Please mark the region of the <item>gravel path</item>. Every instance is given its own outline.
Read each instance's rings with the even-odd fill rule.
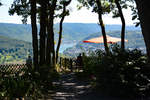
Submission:
[[[55,85],[60,87],[61,88],[57,88],[55,92],[56,93],[51,94],[52,100],[101,100],[97,98],[99,98],[98,95],[94,94],[96,93],[91,93],[91,86],[88,82],[82,81],[77,80],[75,74],[73,73],[68,73],[70,74],[66,74],[62,75],[60,79],[61,79],[60,81],[56,82],[54,82]]]
[[[92,91],[92,88],[90,84],[89,83],[89,82],[78,80],[77,79],[75,73],[67,73],[69,74],[65,74],[61,75],[61,77],[59,81],[55,82],[52,83],[57,87],[57,88],[48,95],[47,96],[44,100],[131,100],[133,99],[117,98],[112,98],[100,96],[101,95],[97,93],[99,92]],[[140,99],[140,98],[137,100],[146,100],[144,99]],[[48,98],[50,99],[47,99]]]

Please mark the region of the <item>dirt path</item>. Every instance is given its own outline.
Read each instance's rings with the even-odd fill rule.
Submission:
[[[100,96],[101,95],[97,92],[92,91],[92,89],[91,85],[87,82],[82,80],[82,81],[77,80],[76,75],[73,73],[68,73],[70,74],[65,74],[61,75],[61,77],[59,81],[53,83],[59,88],[56,88],[55,91],[56,92],[54,92],[48,96],[52,98],[50,99],[45,99],[48,100],[129,100],[131,99],[119,98],[112,98]],[[137,99],[140,100],[142,99]]]
[[[61,79],[60,81],[56,82],[53,83],[60,87],[61,88],[57,88],[55,92],[56,93],[51,94],[52,100],[100,100],[97,98],[99,98],[95,93],[91,93],[91,85],[89,85],[89,83],[84,81],[80,81],[76,79],[76,77],[74,73],[68,73],[70,74],[66,74],[62,75],[60,79]]]

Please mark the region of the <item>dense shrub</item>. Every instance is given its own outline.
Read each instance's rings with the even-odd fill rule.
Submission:
[[[141,96],[145,96],[148,94],[149,88],[149,82],[148,71],[145,70],[149,69],[146,67],[147,63],[147,59],[145,55],[139,50],[137,49],[131,50],[125,49],[127,50],[122,50],[119,45],[115,45],[111,46],[111,47],[109,55],[102,51],[96,51],[88,56],[84,56],[84,70],[83,74],[89,77],[93,74],[96,78],[96,82],[97,86],[99,89],[100,93],[106,96],[124,97],[128,97],[133,98]]]
[[[59,79],[59,74],[58,73],[54,68],[44,65],[45,66],[41,66],[39,70],[40,76],[39,75],[38,80],[42,81],[40,83],[40,84],[42,87],[42,91],[46,93],[48,92],[48,90],[53,88],[52,83],[52,81]]]
[[[10,74],[1,74],[0,72],[0,100],[3,100],[6,96],[8,99],[17,98],[27,97],[31,99],[36,100],[39,98],[43,98],[41,97],[48,93],[48,90],[52,89],[52,81],[59,78],[59,74],[53,69],[52,71],[48,66],[40,66],[39,71],[35,71],[35,70],[31,68],[23,72],[23,71],[18,72],[20,73]]]
[[[101,59],[101,55],[97,53],[102,53],[102,51],[98,51],[96,52],[90,52],[90,54],[88,56],[84,54],[83,55],[83,64],[84,62],[83,71],[85,72],[81,73],[80,72],[80,76],[82,73],[82,75],[85,79],[87,77],[89,80],[89,76],[90,77],[95,74],[95,70],[97,65],[100,63]]]
[[[2,73],[0,77],[1,81],[0,79],[0,98],[3,100],[5,98],[11,99],[16,98],[21,98],[26,96],[32,98],[36,98],[40,96],[41,96],[40,93],[40,84],[39,86],[40,80],[37,79],[38,76],[39,78],[39,74],[38,72],[34,72],[27,70],[25,71],[21,71],[17,73],[13,74],[7,73]]]

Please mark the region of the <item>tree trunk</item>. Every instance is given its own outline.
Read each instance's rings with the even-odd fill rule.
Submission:
[[[49,67],[51,64],[51,50],[52,52],[51,47],[52,47],[51,44],[52,44],[51,41],[50,29],[51,31],[50,26],[50,22],[49,24],[50,20],[49,22],[50,19],[48,15],[47,18],[48,19],[47,26],[47,41],[46,54],[46,63]]]
[[[47,11],[46,6],[47,8],[46,4],[47,6],[46,2],[44,2],[41,0],[40,1],[40,6],[41,4],[40,13],[40,65],[46,64],[45,63],[45,58],[46,60],[45,56],[45,52],[46,52],[45,47],[46,45],[45,43],[46,39],[45,41],[46,35],[46,12],[47,14],[46,9]]]
[[[58,44],[56,50],[56,64],[58,60],[59,50],[62,38],[62,34],[63,24],[64,19],[66,15],[66,6],[68,6],[72,0],[70,0],[65,2],[64,2],[63,6],[63,10],[62,15],[59,26],[59,37]]]
[[[64,4],[63,11],[63,15],[60,22],[59,27],[59,37],[58,44],[56,50],[56,62],[57,64],[58,58],[59,50],[62,38],[62,31],[63,27],[62,29],[63,25],[62,27],[65,16],[64,14],[66,11],[66,6]]]
[[[142,32],[144,39],[146,47],[147,53],[147,55],[150,63],[150,14],[149,10],[150,4],[149,0],[135,0],[137,6],[139,18],[140,19],[140,23],[142,31]]]
[[[109,53],[109,49],[107,43],[107,39],[106,35],[105,28],[102,17],[102,10],[101,1],[100,0],[96,0],[96,1],[98,8],[98,17],[101,28],[103,37],[105,50],[108,55]]]
[[[124,17],[121,6],[120,7],[119,0],[115,0],[115,2],[117,6],[121,20],[122,24],[121,37],[121,49],[124,50],[125,46],[125,21]]]
[[[52,19],[51,25],[52,31],[51,29],[52,39],[52,51],[53,57],[52,58],[53,64],[53,68],[56,67],[56,60],[55,49],[54,36],[54,29],[53,31],[54,19],[55,9],[57,5],[56,6],[57,0],[54,0],[52,3],[53,5],[51,9],[52,9],[52,13],[50,14],[53,20]]]
[[[52,6],[49,5],[50,10],[49,14],[48,27],[47,26],[48,30],[48,34],[47,37],[48,35],[47,40],[47,52],[46,56],[47,54],[46,60],[47,58],[47,63],[49,66],[51,59],[51,58],[49,58],[51,55],[52,54],[52,62],[54,64],[52,64],[54,68],[56,64],[55,50],[54,37],[54,32],[53,28],[54,22],[54,13],[56,6],[56,4],[57,0],[54,0],[51,5]]]
[[[51,46],[52,53],[51,51],[52,57],[52,63],[53,65],[51,66],[55,67],[56,63],[55,50],[54,36],[54,32],[53,28],[54,22],[54,18],[53,19],[52,18],[51,16],[50,18],[52,19],[50,22],[50,30],[51,40],[51,44],[52,48]],[[53,15],[53,18],[54,16],[55,15]]]
[[[38,65],[38,43],[37,30],[36,17],[36,0],[30,0],[31,6],[31,19],[32,33],[32,39],[33,53],[33,63],[35,68],[37,69]]]

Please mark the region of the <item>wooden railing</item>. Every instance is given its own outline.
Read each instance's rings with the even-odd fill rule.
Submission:
[[[27,65],[25,64],[6,64],[4,65],[0,65],[0,73],[12,73],[10,74],[16,73],[21,71],[25,71],[27,69]]]
[[[27,70],[27,68],[28,68],[26,64],[3,64],[5,65],[0,65],[0,73],[8,73],[13,74],[19,72],[21,72]],[[64,58],[60,57],[59,60],[59,66],[65,68],[65,69],[68,68],[72,70],[78,68],[79,68],[79,67],[75,58],[74,59],[72,58]]]
[[[79,66],[76,58],[66,58],[60,57],[59,61],[59,65],[60,67],[64,67],[65,69],[68,68],[72,70],[74,69],[78,69],[79,68],[80,69],[84,66]]]

